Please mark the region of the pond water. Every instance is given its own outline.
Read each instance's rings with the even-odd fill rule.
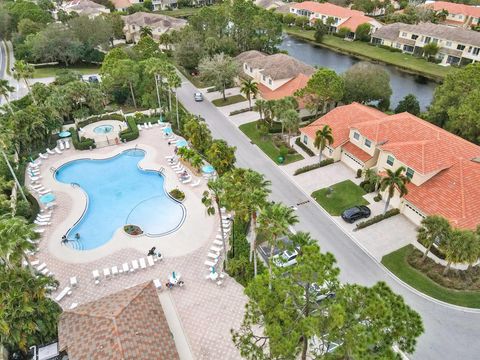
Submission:
[[[348,55],[341,54],[326,48],[315,46],[310,43],[297,38],[286,35],[283,40],[280,46],[280,50],[286,50],[292,56],[312,66],[325,67],[335,70],[338,73],[342,73],[360,60]],[[392,66],[379,64],[390,74],[390,84],[392,89],[391,104],[391,109],[395,108],[400,100],[410,93],[414,94],[417,98],[420,104],[421,110],[424,111],[431,102],[433,97],[433,93],[437,83],[420,76],[410,74],[403,72]]]

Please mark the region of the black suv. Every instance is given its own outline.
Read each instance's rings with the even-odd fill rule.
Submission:
[[[353,223],[358,220],[362,218],[367,218],[371,215],[371,211],[367,206],[361,205],[359,206],[355,206],[344,211],[341,216],[343,220],[344,220],[349,223]]]

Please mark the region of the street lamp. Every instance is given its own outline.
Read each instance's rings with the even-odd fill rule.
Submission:
[[[235,226],[234,218],[233,217],[229,217],[226,219],[232,222],[232,258],[234,258],[235,254],[235,230],[234,226]]]

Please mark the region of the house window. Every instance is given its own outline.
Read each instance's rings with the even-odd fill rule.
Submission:
[[[244,67],[247,71],[248,70],[248,66],[245,62]]]
[[[402,32],[402,37],[407,37],[407,33],[406,32]]]
[[[360,134],[356,132],[354,132],[353,136],[355,140],[359,140],[360,136]]]
[[[413,46],[405,45],[404,44],[403,49],[406,52],[412,52],[414,51],[414,47]]]
[[[410,168],[407,168],[406,173],[407,178],[412,179],[414,174],[414,170]]]
[[[366,147],[367,146],[369,149],[371,146],[371,141],[367,139],[366,138],[364,143]]]
[[[269,85],[272,85],[272,81],[273,80],[269,79]]]
[[[462,50],[462,52],[465,48],[465,45],[459,44],[457,46],[457,50]]]
[[[306,144],[308,143],[308,138],[305,134],[303,137],[303,143]]]
[[[425,44],[427,44],[431,42],[431,37],[426,37],[424,41]]]
[[[480,48],[476,47],[473,49],[473,55],[477,56],[477,54],[478,56],[480,52]]]
[[[265,81],[266,81],[266,76],[264,75],[262,75],[262,80]]]
[[[451,41],[447,41],[446,43],[446,47],[451,47],[452,46],[452,42]]]
[[[394,157],[390,155],[387,156],[387,161],[386,161],[388,165],[393,166],[394,162]]]
[[[412,34],[411,39],[416,40],[419,36],[414,34]]]

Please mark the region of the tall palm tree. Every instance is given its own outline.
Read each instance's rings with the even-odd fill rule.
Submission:
[[[317,131],[315,135],[314,145],[318,150],[319,148],[319,162],[323,161],[322,160],[322,153],[325,148],[327,144],[330,145],[334,142],[334,139],[332,129],[329,125],[324,125],[322,129],[317,130]]]
[[[22,259],[25,260],[31,270],[33,271],[30,262],[26,253],[35,249],[35,245],[31,240],[35,238],[34,225],[30,224],[24,219],[20,217],[13,217],[10,215],[5,215],[0,218],[0,258],[5,265],[10,268],[21,267]]]
[[[153,33],[151,28],[147,26],[143,27],[142,27],[140,31],[140,37],[144,37],[149,36],[147,37],[152,37]]]
[[[473,231],[467,230],[454,229],[451,232],[449,237],[443,243],[441,248],[444,253],[447,264],[442,275],[447,275],[452,263],[468,263],[470,267],[474,262],[478,260],[479,254],[479,238]]]
[[[10,104],[9,99],[9,94],[15,90],[15,88],[9,85],[9,81],[4,79],[0,79],[0,97],[3,97],[5,100],[8,108],[11,113],[13,114],[13,110]]]
[[[436,243],[440,245],[448,238],[451,232],[451,226],[449,222],[444,218],[440,216],[436,215],[428,216],[421,221],[421,226],[417,232],[417,240],[427,248],[422,258],[422,262],[425,260],[432,246]]]
[[[390,201],[394,194],[396,189],[399,193],[399,197],[401,198],[408,194],[408,190],[406,186],[410,181],[408,177],[404,175],[405,167],[401,166],[397,170],[393,171],[389,169],[386,169],[387,175],[383,177],[380,183],[380,189],[383,191],[388,190],[388,195],[383,214],[387,212]]]
[[[219,218],[222,239],[223,247],[223,251],[226,265],[228,260],[226,255],[227,253],[227,248],[225,240],[226,234],[223,224],[222,217],[221,209],[223,198],[225,195],[225,191],[223,183],[220,177],[219,179],[211,180],[207,183],[208,190],[205,190],[201,200],[207,210],[207,215],[213,215],[217,214]]]
[[[163,33],[159,36],[159,44],[161,45],[165,45],[166,49],[169,50],[170,50],[170,46],[173,42],[173,39],[171,34],[167,32]]]
[[[258,221],[260,230],[264,233],[270,246],[269,276],[270,276],[269,286],[271,289],[272,267],[272,258],[273,252],[277,244],[279,237],[289,234],[289,227],[297,223],[299,218],[294,214],[294,210],[292,208],[288,207],[281,203],[273,203],[266,206],[261,209]]]
[[[296,133],[298,131],[300,124],[300,119],[298,114],[296,110],[292,109],[290,109],[283,113],[281,117],[282,124],[282,128],[286,129],[287,130],[288,138],[287,142],[290,147],[290,141],[292,133]]]
[[[154,76],[156,92],[157,96],[158,105],[161,112],[162,110],[161,97],[159,83],[161,86],[162,80],[162,76],[165,72],[166,65],[164,60],[157,58],[150,58],[144,61],[146,71],[149,75]]]
[[[225,200],[229,207],[235,210],[235,215],[249,222],[250,226],[248,234],[250,245],[250,262],[254,261],[254,274],[257,275],[257,258],[256,254],[257,246],[257,214],[260,208],[266,206],[268,196],[271,192],[270,188],[271,182],[265,179],[264,175],[250,169],[237,168],[223,176],[226,196]]]
[[[179,115],[178,98],[177,89],[182,86],[181,85],[181,79],[178,75],[176,71],[176,68],[172,66],[169,67],[170,70],[167,75],[167,82],[171,93],[172,89],[176,90],[173,90],[175,95],[175,104],[176,114],[177,128],[180,129]],[[171,104],[170,107],[171,109]]]
[[[33,66],[29,64],[22,60],[17,60],[16,62],[15,60],[14,71],[13,76],[15,80],[19,81],[23,79],[35,105],[37,104],[37,103],[31,91],[30,84],[29,86],[28,78],[32,78],[35,70]]]
[[[251,111],[252,107],[252,103],[251,105],[252,96],[255,98],[257,96],[259,89],[258,91],[258,86],[256,82],[254,80],[250,79],[247,79],[243,80],[241,85],[240,92],[246,96],[249,102],[249,107]]]
[[[266,105],[266,101],[262,99],[257,99],[255,102],[255,107],[259,114],[260,118],[260,120],[264,120],[264,114]]]

